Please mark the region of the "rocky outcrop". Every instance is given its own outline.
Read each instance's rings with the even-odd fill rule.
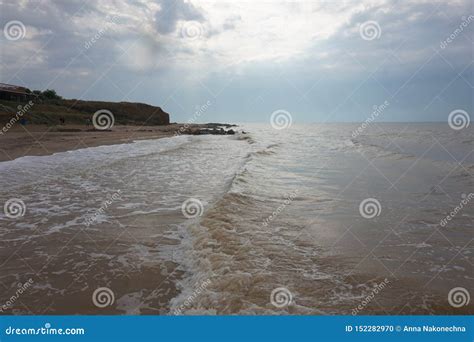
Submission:
[[[204,127],[193,127],[182,130],[181,130],[180,134],[193,135],[233,135],[236,133],[233,129],[229,129],[227,130],[222,127],[217,127],[209,126],[209,124],[203,124]],[[225,125],[228,126],[232,126],[230,125]]]

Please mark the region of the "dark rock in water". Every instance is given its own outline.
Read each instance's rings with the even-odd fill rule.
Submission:
[[[232,129],[226,130],[224,127],[228,128],[229,126],[233,126],[235,125],[217,124],[220,126],[214,126],[214,124],[206,124],[206,126],[204,127],[194,127],[180,130],[181,134],[198,135],[232,135],[236,134],[236,131]]]
[[[237,125],[233,124],[216,123],[207,123],[206,126],[209,127],[217,128],[218,127],[223,127],[228,128],[233,127],[237,127]]]
[[[198,134],[200,135],[207,134],[219,134],[219,131],[215,129],[211,129],[205,128],[206,129],[202,129],[198,130]]]
[[[222,135],[231,134],[231,135],[235,134],[235,131],[231,129],[227,131],[222,128],[210,128],[212,129],[207,128],[203,128],[192,132],[191,134],[200,135]]]

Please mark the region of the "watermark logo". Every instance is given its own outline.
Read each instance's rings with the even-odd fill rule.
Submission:
[[[11,218],[17,218],[22,217],[25,215],[26,211],[26,206],[24,202],[20,199],[16,198],[12,198],[12,199],[7,200],[4,205],[4,213],[6,217]]]
[[[199,217],[197,216],[202,216],[204,208],[202,203],[199,199],[193,198],[189,198],[182,203],[181,210],[184,216],[189,219]]]
[[[375,217],[380,215],[381,211],[381,205],[380,203],[377,199],[373,198],[367,198],[362,201],[359,206],[359,211],[361,216],[367,219],[371,219]]]
[[[119,200],[121,200],[121,190],[118,190],[112,194],[107,196],[108,197],[102,204],[98,210],[96,210],[94,214],[87,217],[85,223],[86,226],[88,227],[94,223],[95,222],[96,222],[99,216],[104,214],[109,207],[115,202]]]
[[[113,304],[115,300],[115,298],[114,294],[112,290],[106,287],[100,287],[95,290],[92,297],[93,304],[99,308],[104,308]]]
[[[201,293],[211,284],[211,281],[212,280],[208,279],[204,281],[198,286],[196,288],[191,295],[187,297],[183,304],[178,307],[178,308],[174,310],[174,314],[177,315],[181,315],[183,310],[190,307],[192,304]]]
[[[439,45],[441,49],[445,49],[448,45],[456,39],[473,20],[474,22],[474,15],[469,15],[469,17],[461,17],[462,21],[460,25],[443,41]]]
[[[467,289],[466,289],[462,287],[456,287],[452,289],[451,289],[448,294],[448,301],[451,306],[455,308],[460,308],[460,307],[468,305],[470,301],[470,295]]]
[[[196,21],[186,21],[188,22],[184,23],[181,29],[181,36],[186,39],[189,40],[194,40],[198,39],[202,36],[204,32],[204,28],[202,24]]]
[[[111,17],[107,17],[106,19],[106,23],[96,32],[94,36],[84,43],[84,47],[86,51],[87,50],[91,48],[96,42],[100,40],[103,36],[112,26],[112,24],[117,24],[117,20],[118,18],[117,16],[113,16]]]
[[[389,281],[386,277],[381,283],[376,285],[372,290],[369,295],[367,295],[357,307],[352,310],[352,315],[356,315],[361,311],[374,299],[376,295],[380,292],[389,284]]]
[[[186,132],[190,127],[190,125],[196,122],[198,118],[200,118],[208,109],[212,104],[212,103],[209,99],[204,105],[200,105],[196,106],[196,109],[192,117],[193,118],[188,119],[188,121],[176,131],[175,132],[175,136],[181,135],[182,134]]]
[[[107,130],[112,128],[114,124],[115,120],[113,113],[111,111],[104,109],[103,109],[96,111],[93,115],[93,116],[92,120],[94,128],[98,130]]]
[[[380,38],[382,30],[381,29],[380,25],[375,21],[367,21],[363,23],[362,23],[359,28],[359,33],[362,39],[369,41]]]
[[[391,104],[387,101],[383,101],[385,102],[378,106],[376,105],[373,106],[373,110],[371,114],[357,129],[352,132],[352,138],[355,138],[363,132],[378,116],[384,112],[384,110]]]
[[[463,198],[459,204],[444,218],[440,221],[440,226],[445,227],[448,223],[450,221],[471,201],[474,197],[474,193],[470,193],[468,194],[462,194],[461,197]]]
[[[281,109],[274,111],[271,115],[270,120],[271,126],[275,129],[280,130],[285,129],[291,127],[292,123],[292,118],[291,114],[287,111],[282,109]]]
[[[263,222],[262,225],[266,227],[268,224],[286,208],[286,206],[290,205],[292,201],[293,201],[297,194],[297,190],[295,190],[295,191],[287,196],[283,204],[280,205],[276,210],[272,212],[272,214],[267,217]]]
[[[10,297],[4,305],[0,306],[0,313],[6,311],[11,308],[14,304],[27,289],[31,287],[31,285],[35,282],[30,278],[28,281],[23,284],[21,283],[18,284],[18,288],[15,293],[15,294]]]
[[[22,106],[23,105],[18,105],[16,115],[10,119],[0,131],[0,135],[3,135],[18,121],[34,106],[34,102],[30,100],[29,102]]]
[[[460,109],[456,109],[449,114],[448,119],[448,123],[450,127],[454,130],[461,130],[461,129],[469,127],[470,122],[470,118],[469,114],[465,111]]]
[[[7,23],[4,27],[4,34],[7,40],[14,41],[16,41],[24,38],[26,34],[26,29],[24,24],[20,21],[16,20],[12,20]]]
[[[34,327],[14,327],[10,326],[4,330],[6,335],[21,336],[45,336],[58,335],[62,336],[67,335],[85,335],[86,331],[82,328],[57,328],[53,327],[49,322],[44,324],[44,326]]]
[[[293,298],[292,294],[287,288],[283,287],[279,287],[277,288],[276,288],[271,292],[270,299],[271,304],[278,308],[282,308],[291,304],[293,300]]]

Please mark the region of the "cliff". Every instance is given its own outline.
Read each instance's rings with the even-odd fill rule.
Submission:
[[[29,123],[38,124],[57,125],[62,118],[68,124],[84,124],[91,120],[94,113],[99,110],[104,109],[111,111],[115,119],[115,124],[124,125],[167,125],[170,121],[169,114],[162,110],[161,108],[141,103],[119,102],[87,101],[67,100],[49,100],[35,103],[30,106],[24,103],[9,101],[0,101],[0,122],[4,123],[9,121],[21,108],[17,108],[21,104],[25,110],[22,115]]]

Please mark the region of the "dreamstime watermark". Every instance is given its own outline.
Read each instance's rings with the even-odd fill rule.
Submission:
[[[380,38],[382,31],[380,25],[375,21],[370,20],[372,21],[367,21],[363,23],[359,26],[359,33],[362,39],[369,41]]]
[[[7,40],[14,41],[16,41],[24,38],[26,34],[26,28],[24,24],[21,21],[17,20],[13,20],[6,23],[3,31],[5,36]]]
[[[456,39],[473,20],[474,22],[474,15],[470,15],[467,18],[464,16],[461,18],[462,20],[461,24],[443,41],[439,45],[441,49],[445,49],[448,45]]]
[[[448,301],[451,306],[455,308],[460,308],[460,307],[468,305],[470,301],[470,295],[467,289],[466,289],[462,287],[456,287],[452,289],[451,289],[448,294]]]
[[[212,103],[209,99],[204,105],[198,106],[193,114],[192,118],[188,119],[187,122],[176,131],[175,132],[175,136],[180,135],[184,133],[189,129],[190,125],[194,124],[208,109],[212,104]]]
[[[6,302],[6,303],[1,306],[0,307],[0,313],[4,312],[11,308],[14,304],[28,288],[30,288],[34,281],[30,278],[28,281],[23,284],[19,283],[18,285],[18,289],[16,290],[15,294],[10,297]]]
[[[174,315],[181,315],[183,310],[185,310],[191,306],[192,304],[201,293],[211,284],[211,280],[207,279],[197,286],[196,287],[192,294],[188,296],[184,302],[178,308],[174,310]]]
[[[272,214],[267,217],[261,224],[265,227],[269,225],[268,224],[286,208],[286,206],[290,205],[292,201],[293,201],[297,194],[298,190],[296,190],[288,195],[287,195],[285,200],[276,210],[272,212]]]
[[[96,289],[93,293],[92,297],[92,301],[95,306],[99,308],[104,308],[113,304],[115,300],[114,292],[109,288],[105,287],[101,287]]]
[[[270,120],[271,126],[275,129],[280,130],[285,129],[291,127],[292,123],[292,118],[291,114],[287,111],[282,109],[281,109],[274,111],[271,115]]]
[[[359,206],[359,211],[361,216],[367,219],[371,219],[375,217],[380,215],[381,211],[382,208],[380,203],[377,199],[373,198],[367,198],[362,201]]]
[[[379,106],[375,105],[373,106],[373,110],[371,114],[357,129],[352,132],[352,138],[355,138],[363,132],[379,115],[383,113],[383,111],[391,104],[386,100],[380,105]]]
[[[271,304],[278,308],[282,308],[291,304],[293,300],[293,298],[292,294],[287,288],[283,287],[279,287],[272,290],[270,297],[270,300]]]
[[[460,130],[469,127],[470,122],[470,118],[469,114],[465,111],[460,109],[457,109],[453,111],[448,115],[448,123],[450,127],[454,130]]]
[[[30,100],[27,104],[23,105],[24,106],[20,105],[17,107],[18,111],[16,112],[15,116],[10,119],[5,125],[0,132],[0,135],[3,135],[17,122],[34,106],[34,102]]]
[[[190,219],[195,218],[199,216],[202,216],[204,209],[202,202],[198,199],[194,198],[189,198],[182,203],[181,209],[182,213],[186,218]]]
[[[113,24],[117,24],[117,22],[118,16],[114,16],[110,17],[108,16],[105,21],[106,21],[104,25],[96,32],[94,36],[84,43],[84,49],[87,50],[91,48],[94,44],[102,38],[104,34],[108,32],[113,25]]]
[[[474,193],[473,193],[466,194],[461,195],[462,199],[463,198],[459,204],[444,218],[440,221],[440,223],[441,227],[445,227],[448,223],[450,221],[474,198]]]
[[[16,198],[12,198],[8,200],[7,200],[4,205],[4,213],[6,217],[14,219],[17,218],[22,217],[25,215],[26,211],[26,206],[22,199]]]
[[[85,225],[88,227],[97,221],[98,217],[104,214],[109,207],[115,202],[118,200],[121,200],[121,190],[119,189],[111,195],[108,195],[108,197],[102,204],[95,212],[95,213],[91,215],[86,218]]]
[[[107,130],[112,128],[114,124],[115,120],[113,113],[111,111],[104,109],[103,109],[96,111],[93,115],[92,122],[95,129],[100,130]]]
[[[204,35],[204,26],[200,23],[197,21],[187,21],[182,25],[181,30],[181,36],[186,39],[189,40],[194,40],[198,39]]]
[[[5,334],[8,335],[85,335],[85,328],[53,328],[50,323],[44,323],[44,327],[34,328],[19,328],[10,326],[5,329]]]
[[[374,299],[376,295],[380,292],[389,284],[389,281],[386,277],[381,283],[376,285],[372,290],[362,301],[357,307],[352,310],[352,315],[356,315],[361,311]]]

